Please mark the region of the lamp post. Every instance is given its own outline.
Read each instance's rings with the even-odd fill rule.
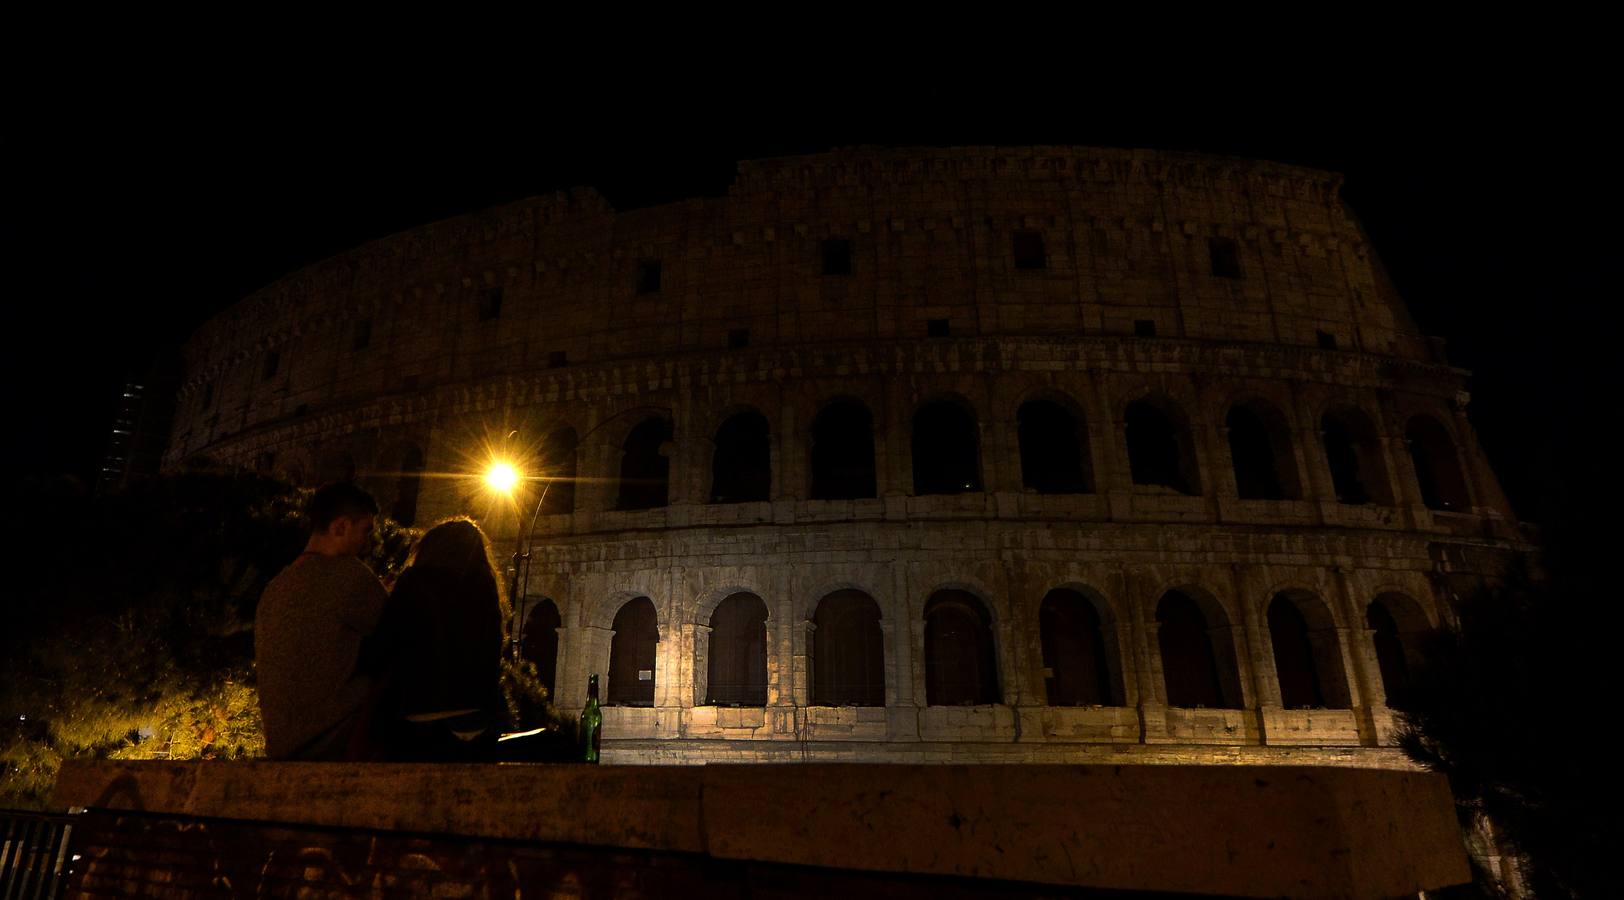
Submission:
[[[514,605],[514,618],[511,629],[511,652],[516,660],[520,654],[521,638],[519,627],[523,617],[520,578],[520,569],[529,561],[529,552],[526,547],[527,536],[532,536],[548,490],[552,484],[550,478],[544,486],[533,514],[528,534],[522,527],[517,489],[527,478],[512,462],[499,459],[493,461],[484,474],[484,481],[491,490],[509,497],[514,502],[515,522],[515,543],[512,555],[512,571],[509,594],[510,600]]]

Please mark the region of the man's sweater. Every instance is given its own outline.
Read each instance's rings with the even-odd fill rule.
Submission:
[[[363,640],[376,629],[388,596],[379,581],[360,560],[352,556],[305,555],[277,575],[266,587],[259,603],[255,626],[255,660],[268,755],[273,759],[290,759],[310,741],[358,711],[370,688],[369,678],[357,671],[357,659]]]

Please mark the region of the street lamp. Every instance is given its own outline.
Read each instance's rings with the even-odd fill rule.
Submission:
[[[512,572],[509,595],[514,611],[510,630],[512,654],[516,660],[520,654],[521,638],[519,627],[523,619],[523,600],[521,596],[520,571],[529,561],[530,555],[525,545],[527,536],[532,536],[552,480],[548,478],[540,496],[527,533],[520,517],[518,489],[527,478],[513,462],[496,457],[488,466],[483,476],[484,483],[492,491],[506,496],[513,501],[515,514],[515,544],[512,556]]]

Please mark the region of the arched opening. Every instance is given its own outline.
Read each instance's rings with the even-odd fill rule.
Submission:
[[[558,630],[561,625],[561,617],[557,606],[550,598],[542,597],[528,598],[528,610],[521,635],[520,650],[522,657],[536,666],[539,679],[545,687],[549,698],[555,698],[558,651]]]
[[[544,489],[546,493],[542,501],[542,515],[549,515],[573,513],[578,465],[578,439],[575,429],[566,427],[551,432],[544,441],[538,453],[538,461],[542,476],[547,479]]]
[[[712,614],[710,620],[709,653],[706,703],[713,705],[736,706],[765,706],[767,697],[766,627],[767,609],[760,597],[750,593],[736,593],[724,599]]]
[[[1200,491],[1196,463],[1188,432],[1176,410],[1143,398],[1129,404],[1123,412],[1132,483],[1136,485],[1165,487],[1186,495],[1198,495]]]
[[[415,525],[422,475],[426,465],[423,452],[415,446],[409,446],[403,456],[396,482],[395,501],[391,509],[390,516],[401,526],[409,527]]]
[[[1390,708],[1403,709],[1407,704],[1419,638],[1431,627],[1425,615],[1414,600],[1401,594],[1387,593],[1376,598],[1367,608],[1366,623],[1371,632],[1386,703]]]
[[[1455,444],[1446,430],[1432,416],[1416,415],[1409,420],[1406,429],[1407,442],[1424,505],[1429,509],[1456,512],[1468,512],[1471,506],[1466,484],[1461,472]]]
[[[1158,639],[1168,706],[1188,708],[1241,708],[1241,695],[1226,618],[1216,604],[1210,604],[1211,615],[1191,596],[1180,591],[1170,591],[1161,598],[1157,606]]]
[[[658,634],[655,607],[648,597],[639,597],[626,602],[613,619],[609,669],[609,681],[606,700],[607,704],[633,706],[653,706],[655,692],[655,674]]]
[[[1300,496],[1289,427],[1278,411],[1268,404],[1258,401],[1233,405],[1225,418],[1238,495],[1240,499],[1274,500],[1296,499]]]
[[[829,404],[814,419],[810,431],[811,499],[847,499],[870,498],[876,496],[875,460],[872,417],[868,409],[857,400],[843,399]]]
[[[823,706],[885,706],[885,695],[883,633],[880,623],[880,608],[869,595],[857,590],[839,590],[821,599],[814,613],[812,638],[813,674],[811,704]]]
[[[998,703],[1000,699],[990,618],[983,604],[973,595],[963,590],[944,590],[934,594],[925,606],[926,697],[928,705],[981,705]]]
[[[1076,590],[1056,589],[1045,597],[1040,610],[1040,633],[1048,705],[1055,706],[1124,706],[1119,670],[1111,650],[1115,642],[1107,640],[1105,627],[1099,610],[1091,599]]]
[[[1363,412],[1355,408],[1346,407],[1326,412],[1322,418],[1321,429],[1326,457],[1337,501],[1346,504],[1391,504],[1379,443],[1373,424]]]
[[[1081,419],[1064,406],[1054,401],[1040,399],[1024,403],[1017,412],[1018,432],[1023,486],[1042,494],[1089,493],[1092,489],[1086,426]]]
[[[651,418],[642,422],[632,429],[622,446],[624,452],[621,460],[619,490],[616,506],[618,510],[636,510],[663,507],[668,504],[669,471],[670,461],[666,454],[666,446],[672,437],[671,422],[661,418]]]
[[[733,503],[767,501],[771,488],[771,458],[768,422],[759,412],[749,411],[729,417],[714,435],[711,503]]]
[[[1282,705],[1291,709],[1327,707],[1332,708],[1347,708],[1351,706],[1340,647],[1332,618],[1322,602],[1312,595],[1299,593],[1280,593],[1272,600],[1267,612],[1267,619]]]
[[[955,402],[946,399],[929,402],[919,408],[913,419],[912,450],[914,495],[954,494],[982,491],[977,428],[975,419],[966,408]]]

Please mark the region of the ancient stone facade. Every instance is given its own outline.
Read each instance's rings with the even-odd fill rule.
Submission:
[[[1391,763],[1389,696],[1401,691],[1415,634],[1449,616],[1450,597],[1527,548],[1467,421],[1465,379],[1414,326],[1330,174],[1273,164],[1159,152],[1028,148],[856,151],[745,163],[727,195],[618,214],[589,189],[526,201],[391,236],[284,278],[208,323],[190,340],[169,465],[197,457],[281,472],[305,483],[355,475],[397,513],[422,522],[462,511],[480,516],[499,547],[511,547],[546,485],[534,528],[523,637],[568,709],[583,704],[588,672],[605,675],[609,760],[1284,760]],[[523,457],[535,479],[519,514],[480,495],[473,479],[492,447]]]

